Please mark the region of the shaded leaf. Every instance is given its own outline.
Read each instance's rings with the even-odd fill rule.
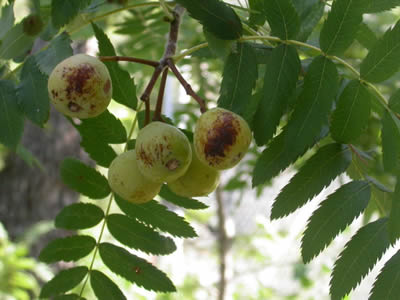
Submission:
[[[358,285],[363,278],[367,275],[384,253],[390,244],[387,228],[387,219],[383,218],[366,225],[359,230],[346,245],[340,256],[335,263],[330,283],[330,293],[333,300],[339,300],[347,294]]]
[[[112,214],[107,217],[107,227],[112,235],[121,243],[131,248],[143,251],[144,252],[159,255],[169,254],[175,251],[176,247],[172,239],[161,235],[152,229],[144,225],[133,219],[121,214]]]
[[[317,151],[305,164],[283,189],[277,197],[273,205],[271,213],[271,218],[276,219],[287,215],[304,205],[315,196],[321,192],[323,188],[329,185],[335,178],[346,170],[350,164],[351,160],[351,153],[348,147],[338,144],[328,144]]]
[[[292,0],[293,4],[297,11],[300,21],[301,19],[300,30],[296,39],[303,42],[307,41],[308,37],[309,37],[313,30],[319,22],[324,12],[325,2],[318,0]]]
[[[378,39],[373,31],[369,28],[367,24],[363,23],[361,23],[358,31],[357,34],[356,38],[359,43],[365,47],[365,48],[370,49],[377,43]]]
[[[34,56],[30,56],[24,64],[21,73],[21,79],[18,88],[17,93],[20,107],[24,112],[27,118],[41,127],[45,122],[46,123],[49,117],[49,113],[50,107],[47,86],[48,77],[42,73],[40,71],[36,63]]]
[[[320,37],[320,45],[322,50],[329,55],[341,55],[351,44],[355,39],[360,25],[362,21],[363,5],[366,0],[337,0],[332,3],[331,10],[328,15],[328,17],[321,30]]]
[[[172,192],[166,184],[164,184],[161,189],[159,196],[168,201],[178,206],[188,209],[204,209],[208,208],[208,206],[198,200],[179,196]]]
[[[292,0],[264,0],[264,13],[271,28],[273,35],[285,40],[295,38],[300,28],[300,22],[299,17],[291,1]]]
[[[101,272],[96,270],[92,270],[90,274],[90,280],[92,288],[96,296],[100,300],[120,300],[127,299],[117,285],[110,279],[106,275]]]
[[[203,32],[207,42],[208,42],[208,47],[211,52],[212,53],[217,57],[222,58],[220,59],[225,60],[231,52],[234,41],[230,40],[223,40],[218,38],[213,34],[209,32],[205,29]]]
[[[96,244],[96,240],[90,236],[71,236],[64,238],[59,238],[52,241],[43,249],[41,251],[39,256],[39,260],[48,263],[53,263],[59,261],[76,261],[84,257],[90,253],[94,248]]]
[[[400,1],[398,0],[381,0],[377,1],[368,1],[367,4],[368,4],[364,11],[366,13],[374,13],[381,12],[387,10],[389,10],[395,7],[400,6]]]
[[[305,263],[309,262],[330,244],[333,239],[349,225],[364,211],[367,206],[371,196],[370,184],[366,181],[352,181],[342,186],[333,193],[328,196],[327,199],[322,202],[319,207],[308,220],[307,228],[304,233],[302,240],[302,256]]]
[[[220,96],[218,100],[218,106],[234,112],[242,116],[248,120],[248,118],[243,114],[246,112],[246,108],[251,101],[252,90],[255,84],[257,77],[257,66],[256,57],[251,46],[245,43],[238,43],[237,47],[237,51],[231,53],[228,58],[224,66],[223,77],[222,84],[221,82]]]
[[[85,298],[78,296],[80,295],[74,294],[64,294],[66,295],[61,295],[54,297],[54,300],[85,300]]]
[[[15,94],[16,90],[13,82],[4,80],[0,80],[0,143],[1,143],[10,148],[16,148],[22,136],[24,128],[24,115],[19,109],[17,98]]]
[[[400,66],[400,61],[397,59],[400,55],[400,21],[398,21],[394,27],[387,30],[384,35],[370,50],[360,65],[360,70],[361,78],[374,83],[381,82],[389,78],[399,70]]]
[[[106,178],[92,167],[90,167],[79,161],[71,158],[68,158],[63,161],[60,169],[63,182],[69,187],[92,199],[100,199],[104,198],[109,195],[111,191]]]
[[[31,36],[26,35],[23,30],[23,26],[22,23],[18,23],[11,28],[4,36],[1,41],[0,48],[0,58],[5,59],[13,59],[25,55],[27,55],[31,48],[33,44],[35,38]]]
[[[282,44],[274,49],[271,54],[268,65],[268,70],[265,74],[264,80],[263,93],[253,122],[254,128],[254,136],[258,145],[265,145],[274,134],[282,116],[287,109],[288,101],[291,95],[296,89],[296,85],[301,67],[300,61],[296,49],[291,46]]]
[[[188,237],[196,237],[197,235],[193,228],[190,225],[184,218],[171,211],[166,207],[153,200],[143,204],[135,204],[127,201],[116,195],[115,196],[116,202],[122,211],[129,216],[136,219],[141,222],[143,222],[152,227],[157,228],[162,231],[167,232],[173,236],[190,238]]]
[[[358,80],[353,80],[348,83],[341,94],[334,112],[333,113],[330,129],[332,137],[337,141],[343,143],[353,143],[360,136],[363,130],[367,125],[370,114],[372,97],[367,88]]]
[[[106,65],[111,77],[113,86],[113,93],[112,98],[119,103],[133,109],[136,109],[137,103],[136,91],[136,87],[134,83],[134,80],[130,77],[129,73],[120,67],[117,62],[107,61],[103,63]],[[116,53],[112,44],[108,37],[105,34],[102,29],[95,24],[92,23],[92,27],[99,45],[99,54],[102,56],[115,56]]]
[[[114,273],[121,276],[127,280],[140,286],[148,290],[159,292],[174,292],[176,289],[171,280],[167,277],[165,273],[161,271],[145,260],[134,255],[122,248],[108,243],[102,243],[99,247],[99,253],[105,265]]]
[[[2,39],[7,32],[11,29],[13,25],[15,20],[14,13],[14,2],[12,2],[7,5],[5,5],[1,7],[0,22],[0,39]]]
[[[78,15],[79,11],[86,7],[90,4],[91,0],[52,0],[51,5],[51,10],[52,22],[54,27],[58,28],[66,24]]]
[[[98,140],[96,137],[90,138],[85,137],[80,143],[81,147],[85,150],[85,152],[89,154],[90,158],[94,160],[98,165],[103,167],[108,168],[113,160],[115,159],[117,155],[113,148],[108,144]]]
[[[261,26],[265,23],[266,19],[266,17],[264,13],[263,14],[264,8],[264,0],[249,0],[249,8],[251,9],[249,19],[250,24],[253,25],[257,25]]]
[[[55,221],[55,226],[58,228],[62,228],[72,230],[84,229],[93,227],[99,223],[104,217],[104,213],[102,209],[97,206],[93,204],[87,203],[75,203],[68,206],[64,207],[62,211],[56,216]]]
[[[391,257],[385,264],[380,273],[376,279],[373,286],[369,300],[397,300],[400,293],[400,249],[396,254]]]
[[[221,39],[228,40],[234,40],[240,38],[242,34],[242,25],[239,18],[231,7],[230,7],[222,1],[218,0],[204,0],[200,1],[184,0],[177,0],[176,2],[186,8],[192,18],[196,19],[203,25],[205,29]]]
[[[389,232],[389,236],[392,243],[395,243],[400,237],[400,175],[397,175],[397,180],[394,193],[393,192],[392,198],[392,202],[389,219],[388,224]]]
[[[41,298],[46,298],[64,293],[72,289],[80,283],[86,275],[89,269],[85,266],[80,266],[60,271],[59,273],[43,286],[40,295]]]

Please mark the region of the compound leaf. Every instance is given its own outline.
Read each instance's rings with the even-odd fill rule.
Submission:
[[[271,213],[271,218],[276,219],[287,215],[299,208],[305,204],[316,195],[321,192],[322,189],[330,184],[335,178],[346,170],[350,164],[351,160],[351,153],[348,147],[340,144],[328,144],[317,151],[305,164],[283,189],[277,197],[273,205]]]
[[[188,209],[204,209],[208,208],[208,206],[201,202],[195,199],[188,198],[177,195],[170,190],[168,186],[164,184],[161,189],[159,196],[168,201],[178,206]]]
[[[300,21],[301,19],[300,29],[296,39],[305,42],[308,38],[316,26],[319,22],[324,12],[325,2],[317,0],[306,0],[308,1],[300,0],[292,0],[293,4],[297,11]]]
[[[91,0],[52,0],[51,6],[51,10],[52,22],[54,27],[58,28],[66,24],[70,21],[76,16],[78,15],[79,11],[86,7],[90,4]]]
[[[302,256],[305,263],[309,262],[330,244],[333,239],[349,225],[364,211],[368,204],[371,196],[371,191],[369,182],[365,181],[352,181],[342,186],[324,200],[313,214],[308,221],[307,228],[304,233],[302,240]]]
[[[104,213],[102,209],[97,206],[93,204],[87,203],[75,203],[68,206],[64,207],[60,213],[56,216],[55,221],[55,226],[58,228],[62,228],[72,230],[84,229],[93,227],[99,223],[104,217]]]
[[[356,37],[357,41],[367,49],[369,50],[370,49],[377,43],[378,39],[376,36],[376,34],[369,28],[367,24],[363,23],[361,23]]]
[[[109,195],[111,191],[106,178],[101,174],[93,168],[88,166],[81,162],[75,159],[67,158],[62,162],[61,169],[61,176],[64,183],[71,188],[90,198],[95,199],[102,199]]]
[[[368,274],[390,245],[386,218],[383,218],[366,225],[359,230],[346,245],[340,256],[335,263],[330,282],[330,293],[333,300],[340,300],[354,288],[358,285],[361,280]]]
[[[175,251],[176,247],[172,239],[161,235],[152,229],[144,225],[133,219],[121,214],[112,214],[107,217],[107,226],[110,232],[118,241],[127,246],[134,249],[140,250],[144,252],[159,255],[169,254]]]
[[[99,252],[103,262],[111,271],[131,282],[148,290],[159,292],[175,292],[176,289],[172,282],[165,273],[161,271],[145,260],[134,255],[122,248],[108,243],[102,243],[99,247]]]
[[[101,272],[96,270],[92,270],[90,274],[90,279],[91,285],[96,296],[100,300],[126,300],[126,298],[122,292],[116,284],[104,274]]]

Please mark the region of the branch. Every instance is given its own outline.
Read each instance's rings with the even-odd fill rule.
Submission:
[[[156,67],[160,64],[156,61],[155,61],[144,59],[131,57],[121,56],[99,56],[98,58],[102,61],[125,61],[138,63],[151,66],[154,67]]]
[[[162,107],[164,95],[165,87],[168,74],[168,68],[164,69],[161,80],[159,91],[157,102],[154,115],[153,117],[153,121],[162,121],[161,113],[162,111]]]

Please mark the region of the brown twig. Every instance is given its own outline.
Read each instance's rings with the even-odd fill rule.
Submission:
[[[124,61],[133,62],[150,66],[155,67],[159,66],[159,62],[150,60],[132,57],[120,56],[99,56],[98,58],[102,61]]]
[[[160,85],[157,102],[156,105],[155,112],[153,117],[153,121],[163,121],[161,116],[163,101],[166,83],[167,78],[168,74],[168,68],[165,68],[163,72]]]

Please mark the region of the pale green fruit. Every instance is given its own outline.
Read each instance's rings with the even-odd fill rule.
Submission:
[[[114,159],[111,164],[108,171],[108,181],[110,186],[113,191],[124,199],[133,203],[138,204],[147,202],[153,199],[160,191],[162,184],[151,181],[143,176],[138,169],[135,150],[131,150],[121,154]]]
[[[191,163],[192,157],[192,152],[189,141],[185,135],[180,130],[175,127],[165,123],[156,121],[149,124],[139,131],[136,142],[136,152],[139,169],[145,177],[157,182],[167,182],[174,181],[185,173]]]
[[[198,159],[192,145],[192,161],[188,169],[184,175],[175,181],[168,183],[169,188],[176,194],[185,197],[195,197],[206,196],[215,190],[219,183],[220,173],[218,170],[209,167],[203,163]]]
[[[57,110],[67,116],[83,119],[94,117],[105,111],[110,102],[112,95],[112,82],[108,71],[106,67],[101,61],[94,57],[83,54],[77,54],[64,60],[57,65],[49,76],[48,85],[49,98]]]
[[[248,149],[252,139],[252,133],[246,121],[240,116],[228,110],[220,108],[214,108],[201,115],[196,124],[194,135],[194,147],[199,160],[211,167],[220,170],[232,168],[243,158]]]

